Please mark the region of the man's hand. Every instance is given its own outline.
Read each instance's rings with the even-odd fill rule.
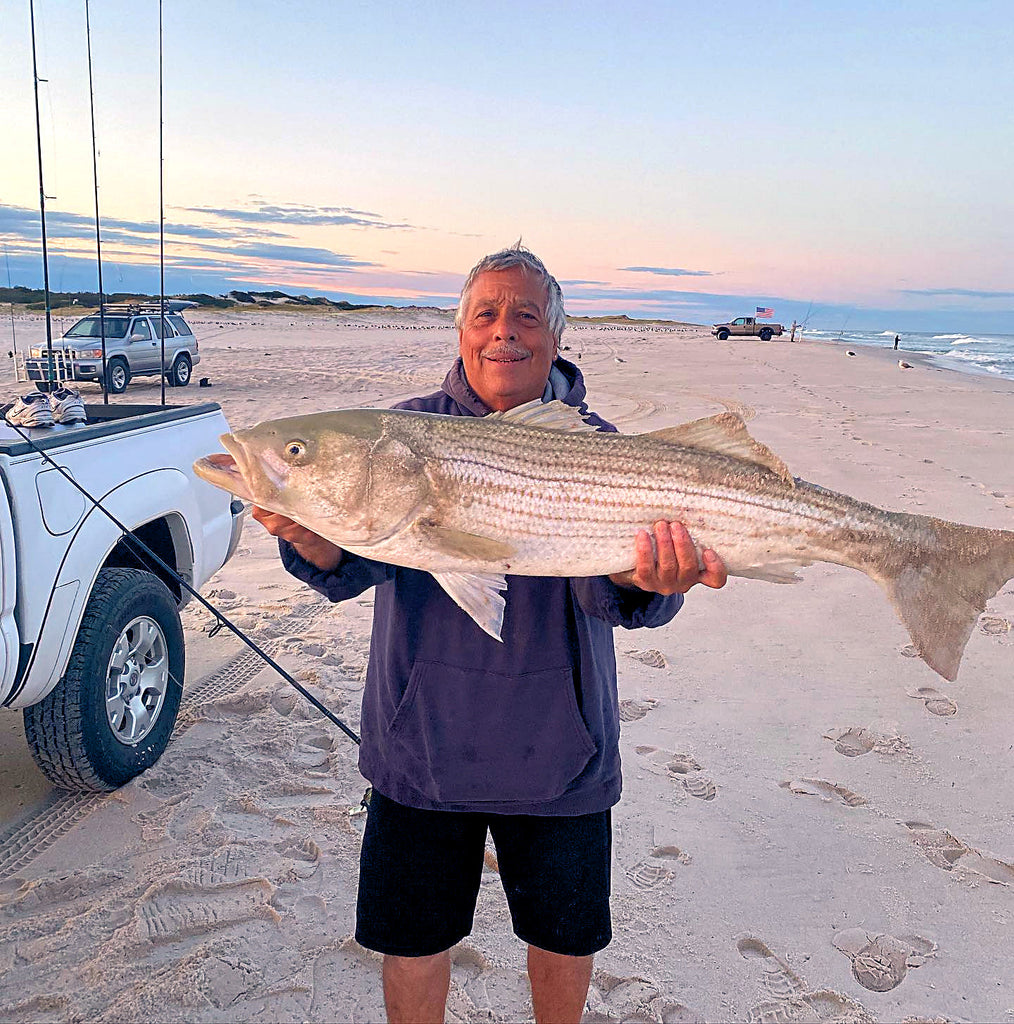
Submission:
[[[639,530],[635,543],[636,564],[634,570],[609,576],[613,582],[622,587],[635,587],[644,591],[666,595],[685,593],[694,585],[701,584],[718,590],[727,583],[727,573],[721,558],[711,549],[705,549],[702,554],[704,569],[700,568],[696,547],[683,523],[659,521],[654,524],[655,550],[647,530]]]
[[[262,524],[269,533],[291,543],[301,557],[321,570],[330,571],[337,568],[342,559],[342,549],[282,514],[271,512],[254,505],[251,511],[252,517]]]

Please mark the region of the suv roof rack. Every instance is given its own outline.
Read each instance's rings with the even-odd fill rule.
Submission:
[[[162,309],[161,304],[157,303],[145,302],[147,303],[107,303],[102,306],[103,313],[108,313],[124,315],[143,315],[160,314]],[[176,314],[180,311],[177,303],[166,301],[165,306],[166,315]]]

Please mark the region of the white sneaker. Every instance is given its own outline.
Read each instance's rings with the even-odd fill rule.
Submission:
[[[78,392],[68,388],[62,387],[51,393],[50,398],[53,418],[56,423],[67,424],[83,423],[87,421],[87,416],[82,398]]]
[[[38,427],[53,426],[54,420],[49,395],[38,391],[34,391],[17,399],[6,412],[5,419],[9,424],[27,427]]]

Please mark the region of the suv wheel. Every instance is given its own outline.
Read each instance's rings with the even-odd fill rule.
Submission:
[[[175,359],[167,376],[167,382],[172,387],[185,387],[191,382],[192,365],[190,357],[185,353],[180,353]]]
[[[717,339],[723,341],[729,339],[729,332],[726,330],[720,330],[717,334]]]
[[[125,391],[130,379],[130,372],[127,363],[122,358],[114,358],[108,362],[106,373],[106,391],[112,394],[121,394]]]
[[[102,569],[87,605],[66,672],[54,690],[40,702],[24,710],[25,735],[37,764],[54,784],[65,789],[99,792],[113,790],[157,762],[169,742],[180,705],[185,663],[183,631],[175,601],[166,586],[150,572],[132,569]]]
[[[773,335],[770,329],[765,328],[759,332],[759,336],[762,341],[770,341]]]

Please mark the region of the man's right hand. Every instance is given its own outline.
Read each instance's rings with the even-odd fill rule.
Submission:
[[[342,549],[331,542],[283,515],[255,506],[251,510],[252,517],[262,524],[269,533],[291,543],[299,556],[323,571],[332,571],[338,567],[342,558]]]

